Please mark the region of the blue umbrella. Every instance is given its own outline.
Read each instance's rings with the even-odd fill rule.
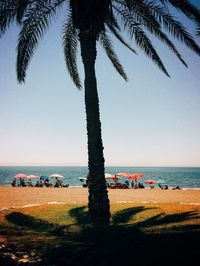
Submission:
[[[41,177],[40,175],[40,180],[44,180],[48,179],[48,176],[42,175]]]

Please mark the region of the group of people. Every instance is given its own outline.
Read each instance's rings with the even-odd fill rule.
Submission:
[[[31,179],[28,179],[26,183],[24,178],[20,178],[19,180],[19,184],[17,184],[17,182],[16,178],[14,178],[11,184],[13,188],[14,187],[69,187],[69,184],[67,184],[63,185],[63,182],[57,178],[56,177],[56,182],[54,186],[51,182],[50,182],[48,178],[44,179],[42,178],[38,180],[37,180],[36,184],[33,184]]]
[[[114,183],[108,183],[107,181],[107,187],[110,188],[131,188],[136,189],[145,188],[142,182],[138,182],[133,180],[130,182],[129,180],[125,180],[122,184],[122,182],[117,182],[119,181],[115,180]]]

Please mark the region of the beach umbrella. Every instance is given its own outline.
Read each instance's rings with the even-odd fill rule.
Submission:
[[[49,179],[49,177],[45,175],[41,175],[40,178],[40,180],[44,180]]]
[[[52,178],[63,178],[65,177],[59,174],[53,174],[49,176]]]
[[[130,174],[127,172],[121,172],[116,174],[118,176],[128,177]]]
[[[145,183],[146,184],[152,185],[158,183],[154,180],[146,180]]]
[[[115,175],[113,175],[105,173],[105,179],[117,179],[119,178]]]
[[[86,181],[88,179],[85,177],[79,177],[78,179],[82,182]]]
[[[136,173],[134,174],[130,174],[126,177],[130,179],[135,179],[136,180],[145,176],[141,173]]]
[[[27,178],[27,175],[23,174],[24,173],[20,173],[16,175],[15,174],[15,178]]]
[[[39,176],[33,175],[29,175],[26,177],[30,179],[39,178]]]

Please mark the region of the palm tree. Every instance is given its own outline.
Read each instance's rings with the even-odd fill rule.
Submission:
[[[26,71],[34,51],[39,41],[50,25],[52,19],[56,17],[59,12],[65,12],[66,18],[63,28],[63,39],[64,55],[68,71],[77,88],[81,88],[81,83],[78,72],[76,61],[78,43],[80,43],[80,48],[85,74],[85,79],[84,83],[87,126],[88,144],[89,190],[89,212],[92,217],[100,217],[108,219],[110,215],[109,206],[109,202],[104,175],[104,160],[98,97],[95,69],[95,62],[97,54],[96,44],[99,40],[109,58],[120,75],[127,81],[126,74],[113,48],[109,33],[113,35],[132,52],[136,53],[134,49],[125,41],[124,32],[127,33],[134,45],[138,45],[149,58],[168,76],[169,75],[162,61],[152,43],[150,37],[155,36],[168,47],[183,64],[187,66],[181,55],[170,39],[176,39],[183,43],[198,55],[200,55],[200,48],[181,22],[172,15],[174,10],[179,11],[196,25],[199,25],[200,19],[200,13],[198,9],[187,0],[43,0],[10,0],[6,1],[0,0],[0,37],[8,29],[11,24],[17,23],[21,29],[19,36],[17,48],[17,78],[20,83],[25,81]]]

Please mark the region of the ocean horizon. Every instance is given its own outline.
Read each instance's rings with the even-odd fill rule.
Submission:
[[[137,171],[145,175],[141,179],[141,183],[148,179],[152,179],[163,184],[173,187],[179,186],[182,188],[200,188],[200,167],[161,167],[147,166],[143,167],[119,166],[105,166],[105,173],[114,174],[112,175],[122,172],[136,173]],[[88,172],[88,166],[49,166],[45,165],[41,166],[37,166],[0,166],[0,186],[10,186],[13,179],[15,175],[19,173],[23,173],[27,175],[37,175],[39,176],[44,175],[49,176],[56,173],[64,176],[63,181],[64,184],[68,184],[71,186],[81,186],[82,184],[79,178],[86,176]],[[33,178],[33,183],[36,182]]]

